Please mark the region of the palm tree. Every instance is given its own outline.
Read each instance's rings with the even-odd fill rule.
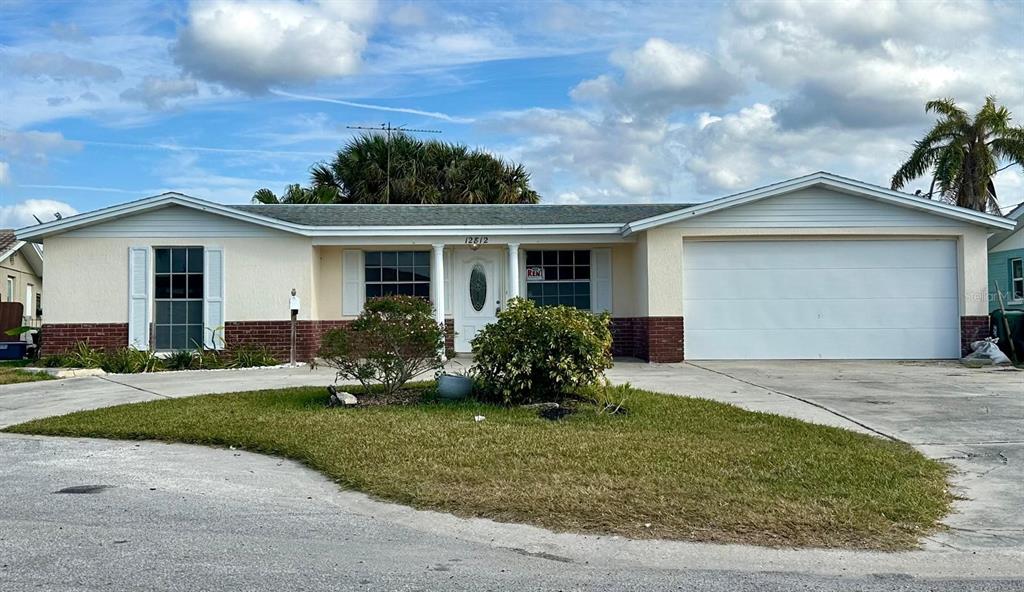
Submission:
[[[389,136],[382,134],[369,134],[354,138],[338,151],[332,161],[317,163],[311,169],[311,187],[290,186],[283,201],[270,191],[262,189],[253,196],[253,203],[537,203],[540,198],[530,185],[530,175],[523,165],[509,162],[481,150],[472,150],[463,145],[436,141],[423,141],[402,133]]]
[[[920,140],[916,142],[914,151],[893,176],[891,182],[892,189],[900,189],[911,181],[932,171],[931,187],[928,196],[934,196],[937,184],[941,199],[966,208],[999,213],[996,191],[992,178],[1001,169],[997,167],[1001,161],[1007,163],[1005,167],[1024,164],[1024,127],[1010,125],[1013,117],[1006,108],[998,106],[993,97],[987,97],[985,103],[973,119],[951,99],[932,100],[926,104],[926,112],[934,112],[940,116],[931,130]]]
[[[337,192],[325,187],[304,188],[297,184],[287,185],[283,198],[279,198],[271,189],[263,188],[257,190],[252,197],[252,202],[262,204],[328,204],[337,202]]]

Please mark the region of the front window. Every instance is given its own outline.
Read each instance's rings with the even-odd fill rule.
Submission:
[[[431,271],[430,262],[430,252],[422,251],[373,251],[365,253],[365,281],[366,299],[388,295],[408,295],[429,299]]]
[[[527,280],[527,298],[542,306],[566,305],[589,311],[591,307],[591,283],[590,250],[543,250],[526,252]]]
[[[15,278],[9,275],[6,280],[6,299],[9,303],[14,301],[15,287]]]
[[[1018,258],[1010,259],[1010,274],[1011,294],[1013,300],[1020,300],[1024,299],[1024,259]]]
[[[204,253],[202,247],[155,248],[155,299],[155,346],[158,351],[186,350],[200,348],[203,342],[203,315]]]

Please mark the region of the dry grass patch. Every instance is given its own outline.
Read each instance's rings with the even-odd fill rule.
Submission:
[[[538,418],[535,410],[499,407],[475,402],[325,409],[326,393],[317,387],[204,396],[124,405],[35,421],[8,428],[14,432],[65,436],[160,440],[234,447],[295,459],[323,473],[344,486],[412,506],[507,521],[530,523],[556,530],[614,534],[630,537],[801,546],[894,549],[913,548],[949,509],[945,465],[925,458],[907,445],[773,415],[749,412],[716,402],[632,390],[628,397],[629,415],[608,416],[588,407],[557,423]],[[487,416],[483,422],[474,422],[474,414]]]
[[[0,385],[39,381],[44,380],[50,380],[54,378],[46,373],[28,372],[19,368],[29,365],[29,361],[25,360],[17,361],[0,362]]]

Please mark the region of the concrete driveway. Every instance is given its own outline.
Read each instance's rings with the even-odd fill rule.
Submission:
[[[950,529],[931,538],[928,545],[966,550],[1024,549],[1024,371],[1008,368],[968,369],[955,362],[819,361],[725,361],[656,365],[620,362],[610,374],[613,380],[652,390],[719,400],[753,410],[770,412],[901,440],[911,444],[930,457],[945,460],[957,470],[953,480],[958,494],[964,497],[944,522]]]

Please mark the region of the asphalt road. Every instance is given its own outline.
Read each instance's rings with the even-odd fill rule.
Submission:
[[[344,491],[318,474],[281,459],[229,450],[178,445],[0,435],[0,590],[430,590],[699,590],[703,591],[792,590],[859,591],[1024,590],[1022,556],[928,552],[891,554],[814,550],[776,550],[747,547],[636,541],[553,533],[526,526],[465,519],[373,501],[360,494]]]

